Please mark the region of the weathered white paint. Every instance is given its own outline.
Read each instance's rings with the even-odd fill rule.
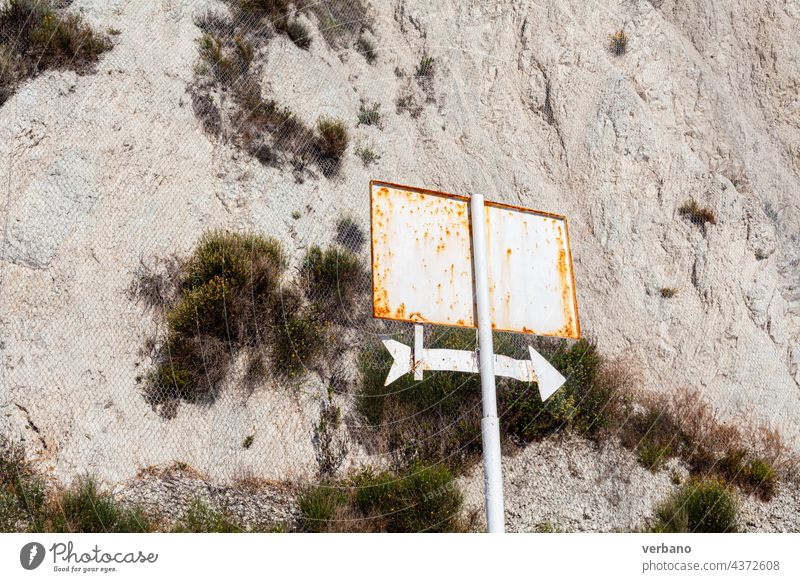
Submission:
[[[371,184],[373,288],[374,315],[381,318],[466,327],[477,327],[472,241],[473,222],[470,217],[469,198],[376,182]],[[580,330],[567,225],[565,217],[487,202],[484,207],[488,258],[489,302],[492,329],[573,338],[580,338]]]

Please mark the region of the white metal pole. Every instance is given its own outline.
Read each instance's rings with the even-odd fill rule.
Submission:
[[[471,212],[474,272],[478,325],[479,359],[482,395],[482,420],[481,420],[487,524],[489,533],[504,533],[504,507],[501,458],[500,433],[497,412],[492,329],[489,294],[486,223],[483,195],[473,194],[470,201]]]

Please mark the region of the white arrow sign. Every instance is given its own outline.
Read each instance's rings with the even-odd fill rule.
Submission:
[[[405,374],[415,372],[417,378],[421,378],[421,371],[426,370],[451,371],[471,373],[478,373],[480,369],[478,356],[476,352],[446,349],[425,349],[417,350],[416,359],[412,354],[412,348],[395,340],[384,338],[383,343],[394,359],[385,383],[387,386]],[[546,400],[565,383],[566,379],[543,357],[533,348],[528,346],[530,360],[518,360],[502,355],[494,355],[494,371],[496,375],[512,378],[525,382],[537,382],[542,401]]]

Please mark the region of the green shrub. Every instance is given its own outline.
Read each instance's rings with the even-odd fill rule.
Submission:
[[[211,509],[206,503],[199,499],[194,499],[186,512],[174,526],[172,532],[175,533],[240,533],[246,530],[244,527],[237,523],[224,513]]]
[[[673,454],[673,448],[669,443],[665,444],[658,443],[651,439],[643,439],[637,447],[637,452],[639,460],[644,466],[652,471],[659,470]]]
[[[64,492],[52,502],[48,529],[55,533],[136,533],[153,531],[154,526],[141,510],[124,507],[107,494],[101,493],[93,479],[86,478],[81,480],[72,488]]]
[[[769,501],[774,495],[777,489],[778,479],[777,472],[770,462],[757,456],[746,463],[739,477],[740,481],[746,489],[755,493],[764,501]]]
[[[173,334],[183,337],[191,337],[196,335],[207,334],[226,339],[230,326],[228,321],[230,309],[227,304],[231,296],[232,288],[223,277],[216,276],[209,281],[193,288],[185,293],[182,299],[167,315],[167,322]]]
[[[277,240],[253,234],[232,233],[221,231],[212,231],[202,237],[195,252],[186,264],[185,270],[184,287],[194,289],[212,281],[216,276],[234,287],[242,286],[253,273],[253,268],[262,260],[268,261],[279,275],[285,269],[286,261],[281,245]]]
[[[367,282],[367,273],[358,258],[349,250],[333,247],[323,250],[314,244],[306,251],[301,270],[311,300],[321,314],[332,321],[342,315],[348,315],[348,310],[353,307],[357,299],[364,290]]]
[[[763,501],[769,501],[774,496],[778,486],[778,473],[769,461],[760,457],[750,457],[744,448],[734,447],[727,451],[719,465],[720,473],[733,483],[740,485],[745,491],[757,494]]]
[[[225,86],[230,86],[240,81],[247,72],[254,57],[254,48],[252,44],[240,36],[226,37],[206,33],[198,39],[200,57],[214,77]]]
[[[557,430],[570,429],[585,435],[593,435],[611,426],[621,404],[621,391],[626,380],[618,369],[603,361],[594,344],[585,339],[570,345],[564,342],[546,344],[543,348],[544,355],[566,379],[565,385],[543,404],[535,386],[521,383],[510,384],[509,389],[500,395],[500,402],[503,410],[502,423],[505,432],[520,441],[527,442]]]
[[[343,156],[348,146],[349,140],[349,133],[345,124],[342,120],[323,117],[319,119],[317,128],[319,133],[318,145],[323,156],[336,160],[340,160]]]
[[[282,278],[287,263],[281,247],[276,240],[250,234],[211,232],[201,238],[194,253],[177,270],[180,281],[178,296],[166,313],[167,334],[156,356],[157,366],[144,389],[147,400],[167,417],[174,417],[179,400],[208,404],[216,398],[231,362],[240,354],[247,356],[245,381],[250,384],[264,377],[266,358],[271,361],[273,371],[280,376],[293,378],[307,369],[314,369],[324,351],[329,324],[339,321],[343,315],[350,316],[357,295],[366,289],[366,271],[351,251],[333,247],[324,251],[316,246],[309,249],[302,264],[300,281],[287,281]],[[343,224],[350,236],[349,243],[357,243],[350,228]]]
[[[616,31],[616,33],[609,35],[609,51],[615,56],[621,56],[625,54],[627,49],[627,38],[623,30]]]
[[[70,13],[62,18],[52,13],[45,16],[31,32],[30,39],[37,51],[41,59],[42,66],[47,67],[76,66],[71,62],[86,63],[95,62],[101,54],[110,48],[110,42],[106,36],[96,34],[88,25],[84,24],[80,15]]]
[[[336,517],[347,504],[347,497],[340,487],[332,482],[325,482],[315,486],[311,487],[302,492],[298,497],[298,506],[301,512],[300,527],[304,532],[324,532],[335,526]]]
[[[288,312],[278,316],[272,336],[272,357],[274,364],[273,370],[278,374],[292,379],[298,376],[304,371],[313,367],[325,344],[325,337],[326,325],[312,312]]]
[[[374,427],[372,431],[363,435],[363,443],[369,448],[391,453],[400,465],[406,465],[419,459],[429,462],[445,461],[452,467],[456,468],[477,458],[481,450],[480,427],[480,380],[478,375],[453,372],[426,372],[423,382],[415,381],[412,375],[405,375],[389,386],[383,386],[393,359],[382,345],[371,342],[365,345],[359,359],[361,383],[355,402],[357,410],[368,426]],[[466,330],[454,329],[445,332],[430,340],[430,348],[475,350],[475,333]],[[498,393],[502,393],[512,381],[498,378]],[[414,342],[410,337],[398,336],[399,341]],[[495,351],[502,353],[508,351],[498,344]]]
[[[715,225],[716,223],[716,217],[714,211],[706,207],[701,207],[693,198],[679,208],[679,212],[683,217],[688,219],[693,223],[704,227],[708,223]]]
[[[382,129],[382,122],[379,102],[374,102],[368,106],[362,101],[360,105],[360,108],[358,116],[358,125],[370,125]]]
[[[732,490],[721,480],[706,477],[692,480],[674,494],[658,508],[655,531],[663,533],[721,533],[736,532],[738,527],[738,501]]]
[[[662,298],[671,298],[675,297],[678,293],[678,289],[673,287],[665,287],[660,289],[660,294]]]
[[[446,466],[425,466],[413,463],[407,470],[398,473],[364,470],[343,481],[323,483],[304,492],[298,500],[302,515],[301,524],[306,531],[371,531],[400,532],[446,532],[463,531],[465,527],[461,516],[462,494],[457,488],[452,472]]]
[[[146,396],[155,407],[176,400],[207,403],[215,398],[233,356],[242,350],[256,347],[269,336],[274,327],[271,323],[286,263],[281,247],[275,240],[251,234],[212,232],[202,237],[194,253],[180,268],[180,294],[166,315],[168,331],[166,340],[157,358],[159,363],[146,388]],[[170,414],[174,413],[174,405],[162,410]]]

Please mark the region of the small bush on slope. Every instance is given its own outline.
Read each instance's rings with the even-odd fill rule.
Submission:
[[[287,263],[276,240],[250,234],[211,232],[202,237],[194,253],[182,266],[179,297],[166,313],[168,334],[158,356],[159,364],[147,387],[147,396],[154,406],[169,405],[161,410],[168,415],[174,414],[176,401],[207,402],[214,400],[231,361],[236,354],[247,351],[252,359],[259,357],[261,347],[272,345],[271,355],[275,371],[290,376],[298,370],[298,363],[312,364],[315,349],[321,345],[322,326],[317,324],[299,294],[281,279]]]
[[[266,373],[265,357],[269,360],[273,375],[291,379],[315,367],[325,353],[325,338],[331,325],[340,324],[353,316],[358,296],[366,287],[368,279],[366,272],[353,253],[344,249],[312,246],[304,257],[299,278],[294,281],[285,278],[286,260],[278,241],[257,235],[215,231],[203,235],[192,255],[176,268],[166,270],[179,278],[177,294],[160,292],[169,285],[160,280],[156,285],[159,304],[167,296],[173,303],[160,306],[167,323],[167,333],[156,356],[157,366],[146,383],[145,394],[151,404],[167,417],[173,416],[180,401],[207,403],[214,402],[232,361],[240,354],[247,356],[247,381],[257,381]],[[143,293],[148,301],[153,295],[152,277],[147,273],[147,281],[131,287],[132,293]]]
[[[738,528],[738,519],[739,503],[734,493],[723,481],[712,478],[703,478],[690,481],[661,505],[657,511],[657,521],[654,531],[661,533],[729,533],[736,532]]]
[[[609,35],[609,49],[612,55],[617,56],[621,56],[626,53],[628,41],[623,29],[616,32],[616,33]]]
[[[347,316],[354,307],[360,292],[368,282],[368,275],[358,258],[349,250],[333,247],[323,250],[314,244],[306,251],[301,270],[309,296],[318,312],[325,314],[330,321]]]
[[[96,33],[76,14],[66,14],[55,9],[52,2],[41,0],[10,0],[0,7],[0,71],[0,105],[12,94],[19,80],[35,76],[47,69],[63,67],[86,73],[96,63],[100,55],[111,48],[111,40],[105,35]]]
[[[372,532],[446,532],[465,531],[468,527],[461,516],[462,496],[456,487],[452,472],[444,466],[425,466],[414,463],[403,472],[374,472],[368,469],[354,474],[345,480],[324,482],[308,489],[299,496],[298,501],[301,512],[301,528],[306,531],[319,532],[349,531]]]

